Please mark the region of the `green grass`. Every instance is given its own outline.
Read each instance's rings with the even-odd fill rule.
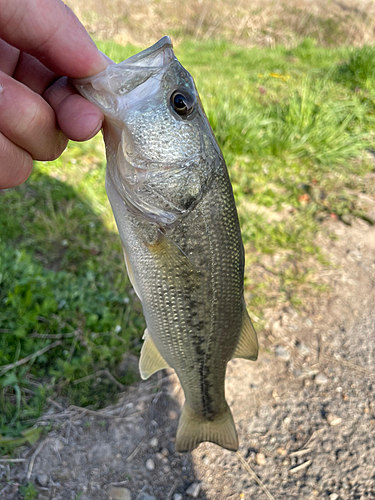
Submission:
[[[374,194],[374,185],[364,179],[375,168],[368,150],[374,150],[375,49],[323,49],[308,39],[293,50],[282,47],[245,49],[222,42],[187,41],[176,48],[176,54],[194,77],[210,121],[227,161],[238,206],[247,257],[246,292],[249,308],[261,319],[265,307],[272,307],[281,302],[303,309],[305,297],[322,290],[314,277],[314,262],[324,262],[315,241],[325,218],[334,217],[348,223],[356,216],[373,223],[356,193]],[[133,376],[117,370],[124,351],[139,352],[144,324],[140,305],[132,292],[124,269],[119,240],[104,189],[105,159],[100,136],[84,144],[71,143],[60,159],[49,163],[36,163],[34,172],[27,183],[17,188],[0,193],[0,431],[0,449],[6,451],[28,440],[25,430],[33,426],[46,407],[48,396],[65,404],[100,406],[112,401],[118,389],[108,377],[95,377],[97,370],[109,370],[122,384],[131,381]],[[98,46],[117,62],[140,50],[131,46],[124,47],[108,42],[99,42]],[[268,278],[260,278],[256,267],[268,265]]]

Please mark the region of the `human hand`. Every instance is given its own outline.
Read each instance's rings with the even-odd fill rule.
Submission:
[[[100,110],[80,96],[68,81],[67,77],[84,78],[104,70],[108,63],[107,59],[100,53],[87,33],[76,17],[61,0],[0,0],[0,189],[17,186],[26,180],[31,173],[33,159],[45,161],[55,159],[63,152],[69,139],[80,141],[90,139],[100,130],[103,118]]]

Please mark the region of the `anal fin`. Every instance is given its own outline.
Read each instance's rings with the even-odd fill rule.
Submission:
[[[209,441],[229,450],[234,451],[238,450],[238,438],[232,414],[228,406],[223,413],[212,420],[207,420],[199,415],[186,403],[183,407],[177,432],[175,445],[176,451],[181,452],[191,451],[195,448],[202,442]]]
[[[258,356],[258,351],[259,349],[258,344],[257,335],[247,311],[245,304],[244,307],[243,320],[241,334],[235,351],[232,358],[242,358],[254,361],[256,361]]]
[[[158,371],[162,369],[169,368],[169,366],[159,352],[155,345],[146,328],[144,338],[144,342],[142,347],[139,365],[140,374],[142,379],[145,380]]]

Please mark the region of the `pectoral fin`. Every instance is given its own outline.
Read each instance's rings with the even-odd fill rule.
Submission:
[[[124,259],[127,271],[128,276],[132,285],[134,290],[139,298],[141,297],[137,288],[136,281],[132,267],[124,246],[123,247],[123,251]]]
[[[174,279],[175,281],[177,273],[184,276],[184,280],[197,285],[201,282],[201,275],[194,265],[191,260],[174,241],[160,230],[159,229],[157,241],[151,244],[146,245],[153,256],[156,259],[160,262],[160,268],[165,270],[165,280]]]
[[[146,328],[144,338],[144,342],[142,347],[140,360],[139,365],[140,374],[142,379],[145,380],[147,379],[156,372],[162,369],[169,368],[169,366],[160,354],[152,339],[148,333]]]
[[[254,361],[257,360],[258,354],[258,344],[257,335],[253,326],[250,318],[248,314],[245,305],[244,308],[242,328],[241,334],[236,348],[234,353],[233,358],[242,358],[252,360]]]

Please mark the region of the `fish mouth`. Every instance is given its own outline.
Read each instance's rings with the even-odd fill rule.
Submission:
[[[135,55],[129,58],[122,63],[125,66],[141,66],[149,68],[161,68],[173,61],[175,57],[173,51],[173,45],[171,40],[169,36],[163,36],[160,40],[150,47]]]
[[[113,100],[103,94],[108,92],[114,96],[122,96],[131,92],[140,86],[144,87],[145,82],[155,80],[159,80],[161,75],[176,58],[173,51],[173,46],[171,40],[168,36],[165,36],[152,46],[118,64],[110,64],[103,72],[88,78],[71,80],[73,84],[80,93],[96,104],[105,112],[106,104],[108,100],[113,104]]]

